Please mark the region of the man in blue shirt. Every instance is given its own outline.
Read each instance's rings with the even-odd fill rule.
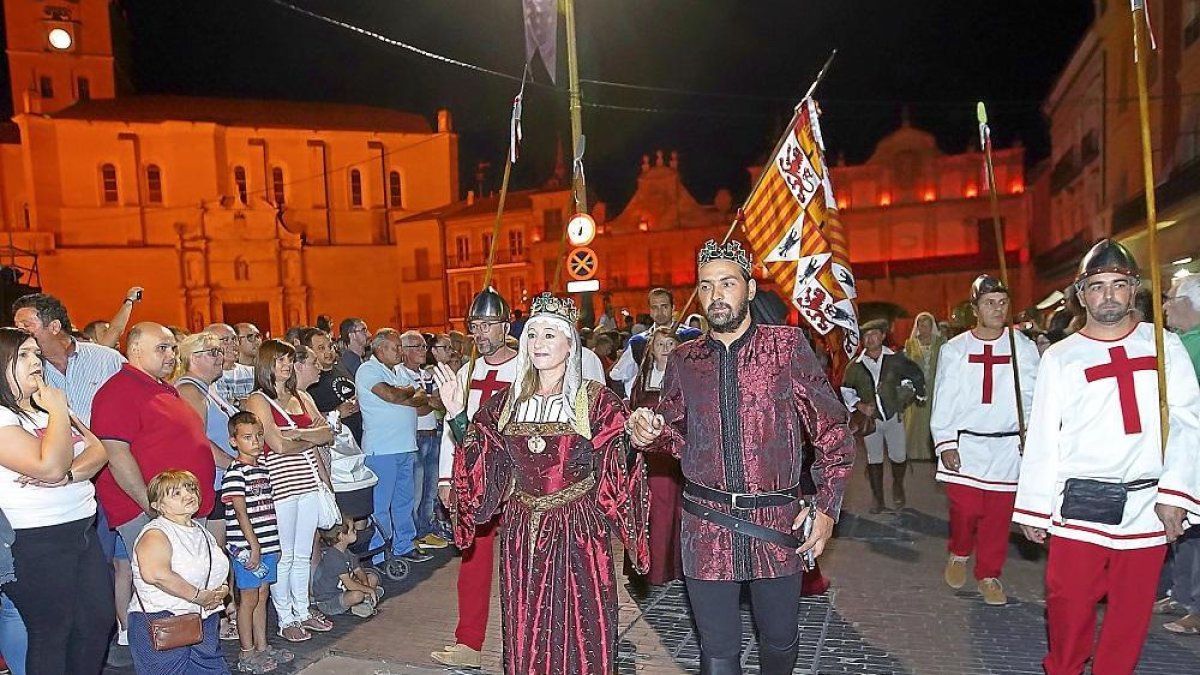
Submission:
[[[372,356],[361,364],[355,375],[355,386],[363,421],[363,448],[367,465],[379,478],[374,490],[374,515],[377,531],[370,544],[374,549],[390,536],[393,554],[415,563],[423,562],[432,558],[417,547],[415,541],[417,534],[414,519],[415,495],[415,470],[417,459],[417,418],[432,411],[424,387],[416,386],[405,370],[398,367],[403,360],[401,334],[393,328],[379,329],[371,341]]]

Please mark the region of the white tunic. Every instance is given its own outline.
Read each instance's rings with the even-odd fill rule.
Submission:
[[[943,346],[939,355],[930,422],[931,433],[939,459],[936,480],[990,491],[1015,492],[1021,463],[1017,412],[1009,336],[1006,328],[998,339],[984,340],[969,332],[958,335]],[[1015,336],[1023,407],[1027,422],[1030,417],[1039,358],[1035,344],[1018,331]],[[958,472],[947,469],[940,459],[942,452],[957,450],[962,464]]]
[[[515,355],[508,360],[498,365],[489,364],[482,358],[476,359],[471,375],[472,385],[469,394],[466,411],[468,419],[472,418],[486,400],[501,389],[512,383],[516,376],[517,359]],[[439,485],[450,485],[456,448],[450,426],[447,422],[444,426],[439,459]],[[464,363],[457,374],[460,383],[465,383],[470,363]]]
[[[1138,549],[1164,544],[1164,528],[1154,511],[1155,503],[1187,508],[1194,523],[1200,514],[1200,388],[1187,352],[1176,334],[1164,335],[1169,416],[1169,430],[1165,466],[1161,453],[1153,325],[1141,322],[1126,338],[1104,341],[1077,333],[1050,347],[1042,357],[1016,499],[1014,522],[1050,530],[1050,535],[1088,542],[1112,549]],[[1061,494],[1068,477],[1126,483],[1142,479],[1157,479],[1158,487],[1129,492],[1122,523],[1114,526],[1061,518]]]

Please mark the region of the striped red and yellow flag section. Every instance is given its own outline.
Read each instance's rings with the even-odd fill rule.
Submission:
[[[849,260],[845,233],[839,218],[819,124],[819,114],[813,98],[806,98],[797,108],[794,117],[743,208],[743,228],[749,247],[764,264],[769,275],[792,300],[798,311],[830,355],[834,374],[837,378],[859,350],[860,339],[855,300],[857,294]]]

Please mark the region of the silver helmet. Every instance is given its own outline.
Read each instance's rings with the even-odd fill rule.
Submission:
[[[1086,278],[1095,274],[1106,273],[1116,273],[1139,279],[1140,274],[1136,260],[1127,248],[1118,242],[1105,238],[1095,244],[1081,260],[1076,280],[1077,284]]]
[[[506,301],[492,286],[488,286],[474,298],[470,306],[467,317],[468,320],[479,319],[484,319],[496,321],[510,321],[510,308]]]

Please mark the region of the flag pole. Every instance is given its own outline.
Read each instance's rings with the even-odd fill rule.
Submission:
[[[995,174],[988,118],[984,102],[980,101],[977,105],[977,119],[979,124],[980,142],[984,157],[989,191],[994,233],[998,258],[1001,281],[1008,290],[1009,298],[1009,312],[1013,310],[1012,291],[1007,268],[1006,251]],[[1019,447],[1023,455],[1026,427],[1016,340],[1013,322],[1014,316],[1009,317],[1008,334],[1017,414]]]
[[[1150,122],[1149,101],[1144,44],[1149,37],[1147,11],[1144,0],[1131,0],[1133,28],[1133,44],[1139,107],[1141,140],[1145,194],[1147,246],[1149,252],[1155,345],[1157,360],[1157,379],[1159,398],[1159,418],[1162,452],[1165,456],[1168,431],[1168,412],[1164,349],[1164,329],[1162,297],[1162,284],[1157,237],[1158,228]]]
[[[568,75],[569,110],[572,138],[572,195],[574,207],[573,213],[586,213],[588,209],[585,180],[582,163],[585,146],[585,140],[582,129],[580,77],[578,70],[578,56],[574,0],[562,0],[566,36]],[[562,273],[565,262],[566,242],[566,229],[565,222],[560,236],[558,260],[551,289],[558,293],[562,287]]]

